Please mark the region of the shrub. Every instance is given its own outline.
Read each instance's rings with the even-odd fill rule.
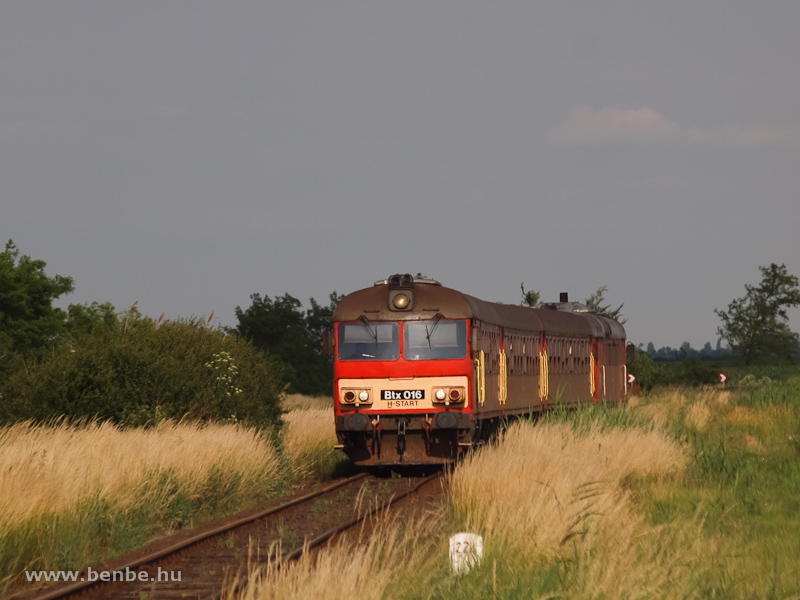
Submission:
[[[665,365],[662,370],[660,383],[668,385],[672,384],[687,385],[704,385],[713,384],[718,381],[719,367],[712,363],[703,362],[700,358],[692,357],[673,365]]]
[[[664,368],[654,363],[652,358],[645,353],[641,352],[636,352],[632,359],[627,362],[627,371],[636,377],[643,390],[649,390],[659,382],[661,372]]]
[[[135,313],[128,313],[127,317],[109,326],[77,334],[68,346],[54,349],[52,357],[15,372],[4,382],[1,390],[0,419],[7,422],[32,418],[39,421],[60,416],[108,419],[131,425],[153,424],[164,419],[194,418],[239,421],[261,426],[279,425],[281,410],[279,404],[280,384],[284,366],[278,358],[267,355],[239,337],[208,327],[198,320],[168,321],[160,325]]]

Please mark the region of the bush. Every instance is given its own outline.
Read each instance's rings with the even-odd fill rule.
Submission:
[[[0,405],[0,420],[7,422],[32,418],[39,421],[60,416],[108,419],[131,425],[151,424],[166,419],[194,418],[239,421],[261,426],[279,425],[280,419],[279,397],[284,366],[278,358],[267,355],[240,338],[220,330],[206,327],[201,320],[167,321],[160,325],[133,312],[111,325],[75,335],[70,346],[54,349],[52,357],[12,373],[2,385]]]
[[[635,375],[643,390],[647,391],[658,385],[685,385],[692,386],[713,384],[717,382],[720,369],[716,364],[705,362],[697,357],[688,358],[678,363],[666,365],[656,364],[651,357],[644,353],[637,352],[632,359],[628,361],[627,368],[628,372]]]
[[[666,365],[662,367],[661,375],[659,383],[667,385],[704,385],[713,384],[718,382],[719,367],[712,363],[703,362],[700,358],[692,357],[673,365]]]
[[[627,363],[627,372],[635,376],[641,387],[645,391],[649,390],[659,382],[661,372],[663,368],[655,363],[652,358],[645,353],[637,351],[633,357]]]

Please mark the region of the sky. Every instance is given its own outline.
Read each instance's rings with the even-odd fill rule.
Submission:
[[[607,302],[623,306],[628,337],[633,343],[668,345],[716,343],[719,320],[715,313],[761,280],[758,267],[778,263],[800,276],[800,2],[724,0],[524,2],[424,1],[70,1],[5,0],[0,12],[0,240],[12,239],[22,253],[47,262],[47,273],[74,277],[75,291],[58,304],[110,301],[121,310],[138,301],[139,310],[157,319],[211,315],[218,324],[236,326],[235,307],[249,307],[253,293],[325,300],[331,292],[349,293],[395,273],[419,272],[483,300],[520,303],[520,282],[554,302],[563,291],[579,302],[605,284]],[[791,311],[790,327],[800,331],[800,310]]]

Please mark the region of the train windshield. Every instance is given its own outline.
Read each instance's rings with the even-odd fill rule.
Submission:
[[[360,321],[358,322],[342,323],[338,324],[338,359],[343,360],[396,360],[399,356],[399,328],[397,323]]]
[[[409,360],[454,359],[463,358],[467,355],[466,322],[462,321],[431,320],[427,321],[406,322],[404,326],[404,357]]]

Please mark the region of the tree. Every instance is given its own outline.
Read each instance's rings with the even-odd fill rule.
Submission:
[[[94,333],[102,329],[116,326],[119,322],[119,317],[114,306],[109,302],[101,303],[93,302],[90,304],[73,304],[69,305],[67,310],[68,316],[65,325],[65,333],[67,338],[73,338],[83,333]]]
[[[41,357],[62,329],[67,315],[62,309],[53,308],[52,302],[62,295],[72,292],[74,287],[72,278],[58,275],[49,278],[44,271],[46,263],[40,260],[32,260],[28,255],[22,255],[10,239],[0,255],[0,355],[5,351],[14,351],[26,356]]]
[[[310,298],[311,308],[306,311],[306,325],[309,335],[309,341],[313,348],[317,350],[321,349],[324,332],[332,327],[333,321],[333,312],[335,308],[345,295],[340,295],[334,291],[329,296],[329,303],[326,307],[316,302],[314,298]]]
[[[588,308],[594,312],[608,316],[618,321],[624,325],[628,320],[622,317],[621,310],[625,303],[619,305],[616,309],[612,309],[610,304],[608,305],[604,305],[605,300],[604,295],[608,289],[607,286],[601,286],[590,297],[586,299],[584,303]]]
[[[331,358],[322,355],[321,350],[323,332],[332,326],[333,310],[342,297],[332,292],[329,306],[323,306],[311,299],[311,309],[304,312],[300,301],[287,293],[283,296],[276,296],[274,300],[267,296],[263,298],[258,293],[251,295],[252,305],[244,310],[239,306],[234,312],[239,322],[236,333],[252,341],[255,346],[278,356],[291,367],[285,373],[286,383],[290,383],[294,392],[310,394],[331,394],[333,383]]]
[[[788,327],[787,308],[800,305],[800,291],[798,277],[789,274],[784,264],[778,265],[772,263],[767,267],[758,267],[762,274],[762,282],[757,286],[745,285],[746,293],[744,297],[733,300],[726,311],[715,309],[715,313],[721,318],[722,324],[717,331],[720,338],[726,340],[731,350],[746,366],[757,360],[773,358],[782,358],[789,359],[794,350],[799,336]]]
[[[522,304],[529,307],[533,307],[539,303],[540,297],[540,292],[534,291],[532,290],[526,291],[524,287],[524,281],[520,286],[522,294]]]

